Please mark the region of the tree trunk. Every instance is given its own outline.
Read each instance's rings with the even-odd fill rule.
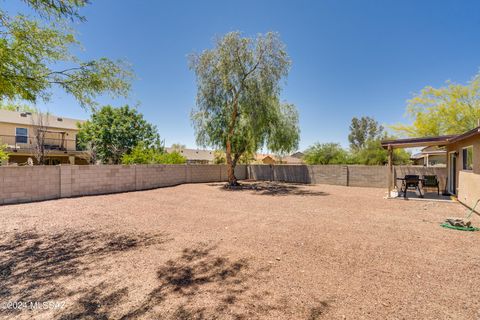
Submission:
[[[232,158],[231,153],[231,146],[230,139],[227,139],[226,144],[226,157],[227,167],[228,185],[231,186],[235,186],[239,185],[235,176],[234,170],[235,168],[235,163]]]

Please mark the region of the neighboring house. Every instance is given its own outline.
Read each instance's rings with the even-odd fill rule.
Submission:
[[[170,153],[176,151],[180,153],[182,155],[187,159],[187,164],[213,164],[214,160],[214,151],[210,150],[190,149],[184,148],[180,149],[172,148],[166,148],[167,153]]]
[[[256,162],[258,162],[264,164],[304,164],[303,160],[294,155],[298,154],[300,152],[298,152],[290,156],[287,156],[281,157],[270,154],[257,154],[255,158]]]
[[[382,146],[386,149],[390,150],[389,154],[391,158],[393,148],[408,148],[426,146],[436,146],[445,148],[447,155],[447,162],[448,192],[457,196],[458,200],[468,206],[473,207],[480,197],[480,126],[469,131],[459,135],[455,135],[432,137],[403,139],[382,141]],[[389,178],[391,183],[389,183],[389,189],[393,186],[392,174],[392,170],[390,170]]]
[[[304,153],[299,151],[294,153],[290,156],[292,157],[300,159],[303,159],[304,155]]]
[[[445,149],[437,146],[430,146],[422,148],[419,153],[412,155],[411,159],[414,165],[420,165],[428,167],[446,167],[447,159],[447,154]]]
[[[41,121],[39,115],[28,112],[23,112],[4,110],[0,110],[0,144],[8,146],[6,150],[9,154],[9,163],[26,164],[29,158],[36,162],[35,156],[38,145],[36,135],[37,130],[43,130],[44,133],[43,146],[45,157],[45,163],[53,165],[60,164],[88,164],[89,160],[89,152],[81,151],[77,147],[76,136],[78,132],[77,124],[83,120],[72,119],[46,114],[42,116]]]

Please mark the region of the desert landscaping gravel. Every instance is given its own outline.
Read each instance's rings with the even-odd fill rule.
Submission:
[[[146,191],[56,200],[25,204],[0,206],[1,223],[0,248],[0,318],[8,319],[480,319],[480,232],[464,232],[442,228],[438,225],[447,217],[465,215],[466,209],[457,203],[390,200],[382,199],[386,190],[323,185],[309,186],[261,183],[256,187],[226,191],[221,183],[206,184],[188,184]],[[473,222],[480,226],[480,216],[475,216]]]

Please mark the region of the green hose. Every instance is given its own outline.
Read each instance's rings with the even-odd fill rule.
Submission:
[[[441,227],[448,228],[457,230],[466,231],[480,231],[480,228],[472,227],[466,227],[454,226],[450,224],[446,223],[444,223],[440,225],[443,226]]]
[[[441,226],[445,228],[448,228],[463,231],[480,231],[480,228],[477,228],[472,226],[468,227],[454,226],[448,223],[442,223]],[[480,199],[477,200],[477,201],[470,211],[471,212],[467,215],[466,220],[469,220],[475,210],[476,207],[480,201]]]

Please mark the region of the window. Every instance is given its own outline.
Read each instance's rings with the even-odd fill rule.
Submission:
[[[16,135],[15,142],[18,143],[28,143],[28,129],[26,128],[16,128]]]
[[[470,147],[463,148],[462,152],[463,164],[463,170],[473,170],[473,146],[468,146]]]

